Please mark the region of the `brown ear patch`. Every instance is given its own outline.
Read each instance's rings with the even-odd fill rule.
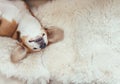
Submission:
[[[49,43],[54,43],[60,41],[64,38],[64,31],[59,28],[53,27],[49,27],[51,28],[46,29],[47,34]]]
[[[11,22],[3,18],[1,18],[0,21],[0,36],[6,36],[11,37],[13,35],[17,28],[17,24],[15,20],[14,20]]]

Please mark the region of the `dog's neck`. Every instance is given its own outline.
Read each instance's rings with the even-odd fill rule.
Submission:
[[[22,31],[21,35],[25,35],[23,36],[28,35],[30,36],[33,37],[31,36],[36,37],[34,35],[38,34],[39,36],[40,34],[41,29],[40,31],[41,27],[40,23],[36,20],[37,19],[29,14],[24,14],[24,15],[19,21],[18,27],[18,31]],[[33,23],[34,23],[34,24],[33,25]],[[31,24],[32,24],[32,25],[31,26]]]

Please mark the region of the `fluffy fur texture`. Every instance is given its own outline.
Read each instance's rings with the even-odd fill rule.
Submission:
[[[9,78],[10,77],[17,78],[27,83],[28,84],[39,84],[39,82],[39,81],[44,82],[49,81],[49,79],[50,75],[48,71],[44,66],[42,60],[42,56],[41,58],[42,53],[41,52],[30,54],[30,56],[23,61],[25,62],[21,61],[20,63],[14,64],[12,63],[10,59],[10,55],[12,51],[16,45],[16,41],[13,40],[9,38],[1,37],[0,40],[2,40],[2,42],[0,44],[0,50],[1,48],[0,53],[1,53],[0,57],[1,59],[0,66],[0,72],[5,75]],[[37,81],[38,83],[36,83]]]
[[[0,43],[0,58],[1,56],[0,63],[0,72],[8,76],[12,76],[33,82],[35,78],[36,79],[45,78],[43,79],[49,80],[49,76],[52,81],[50,82],[53,84],[63,83],[64,84],[120,84],[120,52],[120,48],[119,44],[120,40],[119,36],[120,34],[120,8],[119,3],[120,5],[120,0],[56,0],[52,2],[51,2],[39,7],[38,12],[35,13],[37,17],[41,20],[43,26],[47,27],[52,26],[56,26],[64,30],[65,36],[64,35],[64,40],[60,42],[50,46],[42,53],[38,53],[30,54],[31,56],[25,60],[24,60],[19,64],[15,65],[10,62],[9,60],[9,56],[11,52],[11,51],[15,45],[13,40],[5,38],[0,38],[0,40],[4,40]],[[6,42],[10,42],[7,44],[6,46]],[[8,72],[8,68],[9,66],[9,70]],[[44,73],[44,75],[40,74]]]

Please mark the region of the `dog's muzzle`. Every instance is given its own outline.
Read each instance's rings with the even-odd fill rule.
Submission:
[[[45,43],[43,38],[39,38],[34,41],[41,46],[38,47],[42,49],[46,47],[46,43]]]
[[[44,49],[46,46],[46,44],[43,38],[37,38],[39,39],[28,41],[30,42],[34,42],[38,44],[39,46],[39,48]],[[38,48],[33,48],[36,49]]]

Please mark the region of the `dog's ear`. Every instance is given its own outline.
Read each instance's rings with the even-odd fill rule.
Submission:
[[[49,27],[51,28],[45,28],[47,33],[48,41],[50,43],[54,43],[60,41],[64,38],[64,31],[59,28],[53,27]]]
[[[24,46],[20,45],[18,45],[13,51],[11,55],[11,61],[14,63],[16,63],[20,61],[26,57],[27,55],[27,50]]]

